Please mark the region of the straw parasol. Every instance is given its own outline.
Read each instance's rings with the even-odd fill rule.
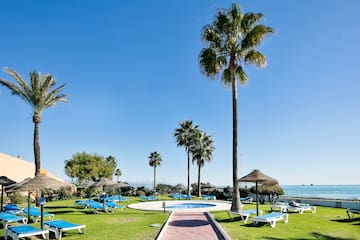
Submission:
[[[258,183],[277,184],[278,184],[278,182],[277,180],[273,178],[268,176],[257,169],[254,170],[245,176],[238,179],[238,181],[247,182],[254,182],[256,185],[256,203],[257,217],[258,215]]]
[[[38,191],[42,192],[48,190],[58,190],[64,188],[73,188],[73,185],[68,183],[67,182],[58,180],[43,174],[39,174],[34,177],[35,178],[26,179],[23,181],[19,183],[13,185],[7,192],[17,192],[28,191],[28,209],[30,209],[30,192],[34,192]],[[41,206],[41,227],[43,230],[43,203]],[[28,221],[30,216],[28,211]]]
[[[0,211],[3,211],[3,200],[4,186],[7,186],[15,183],[16,182],[12,180],[5,176],[0,176],[1,193],[1,198]]]
[[[90,179],[86,179],[82,181],[79,186],[76,187],[79,189],[86,189],[92,186],[95,182]]]

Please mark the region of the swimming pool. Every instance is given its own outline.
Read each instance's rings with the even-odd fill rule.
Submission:
[[[231,202],[215,200],[179,200],[163,201],[159,200],[161,201],[156,201],[142,202],[128,205],[129,208],[140,210],[160,211],[164,211],[164,205],[165,207],[165,211],[171,211],[194,212],[201,212],[217,210],[229,210],[231,206]]]
[[[175,209],[198,208],[202,208],[215,207],[216,205],[217,204],[200,203],[187,203],[171,204],[169,202],[169,206],[165,206],[166,208]]]

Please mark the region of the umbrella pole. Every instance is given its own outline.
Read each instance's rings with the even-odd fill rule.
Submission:
[[[259,215],[258,212],[258,181],[256,181],[256,211],[257,217]]]
[[[30,190],[28,193],[28,204],[27,219],[28,224],[30,221]]]
[[[40,202],[41,208],[41,230],[45,229],[44,228],[43,220],[44,214],[44,202]],[[43,201],[44,196],[43,192],[41,192],[41,196],[40,201]]]
[[[4,187],[2,184],[1,193],[1,213],[3,210],[3,197]]]

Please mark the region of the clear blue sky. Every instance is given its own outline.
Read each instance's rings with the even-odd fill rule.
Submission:
[[[105,156],[114,155],[123,174],[121,179],[131,182],[152,181],[153,170],[148,164],[148,155],[155,150],[162,154],[163,164],[158,169],[158,182],[187,183],[187,165],[185,149],[176,147],[173,133],[180,121],[191,119],[215,139],[214,159],[202,169],[202,181],[222,185],[232,185],[232,123],[231,90],[223,86],[219,80],[213,81],[201,75],[197,58],[203,45],[200,38],[202,26],[212,22],[218,8],[229,8],[232,1],[185,0],[164,1],[19,1],[1,1],[0,10],[0,67],[11,67],[27,79],[31,70],[54,74],[59,83],[65,83],[70,103],[58,105],[43,112],[43,121],[40,126],[41,161],[42,167],[65,179],[64,160],[71,158],[74,153],[84,151]],[[256,168],[277,179],[283,184],[360,184],[360,93],[360,44],[360,0],[340,0],[250,1],[240,1],[244,12],[263,12],[266,16],[264,23],[274,28],[277,32],[263,43],[260,49],[268,58],[267,69],[245,68],[250,82],[238,91],[239,103],[238,152],[245,156],[239,163],[239,177]],[[11,95],[7,89],[0,87],[0,152],[15,156],[20,155],[33,163],[33,127],[31,110],[20,98]],[[191,182],[196,182],[196,167],[192,166]],[[10,79],[5,73],[1,72],[0,77]]]

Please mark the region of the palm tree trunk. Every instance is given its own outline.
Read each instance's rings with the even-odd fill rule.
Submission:
[[[231,209],[235,211],[239,211],[241,207],[240,198],[238,179],[237,173],[238,169],[237,165],[237,85],[235,76],[235,72],[237,67],[235,56],[232,56],[230,62],[231,81],[232,83],[232,96],[233,118],[233,191],[232,204]]]
[[[188,173],[187,186],[187,193],[190,197],[190,151],[191,150],[187,149],[188,167],[187,165],[188,169]]]
[[[153,182],[154,195],[156,192],[156,166],[154,166],[154,184]]]
[[[34,113],[33,117],[34,127],[34,134],[33,145],[34,149],[35,167],[35,176],[39,174],[40,174],[40,153],[39,134],[39,124],[41,119],[39,114],[38,113]]]
[[[201,190],[200,183],[201,185],[200,180],[200,176],[201,168],[199,164],[198,166],[198,197],[201,197]]]

